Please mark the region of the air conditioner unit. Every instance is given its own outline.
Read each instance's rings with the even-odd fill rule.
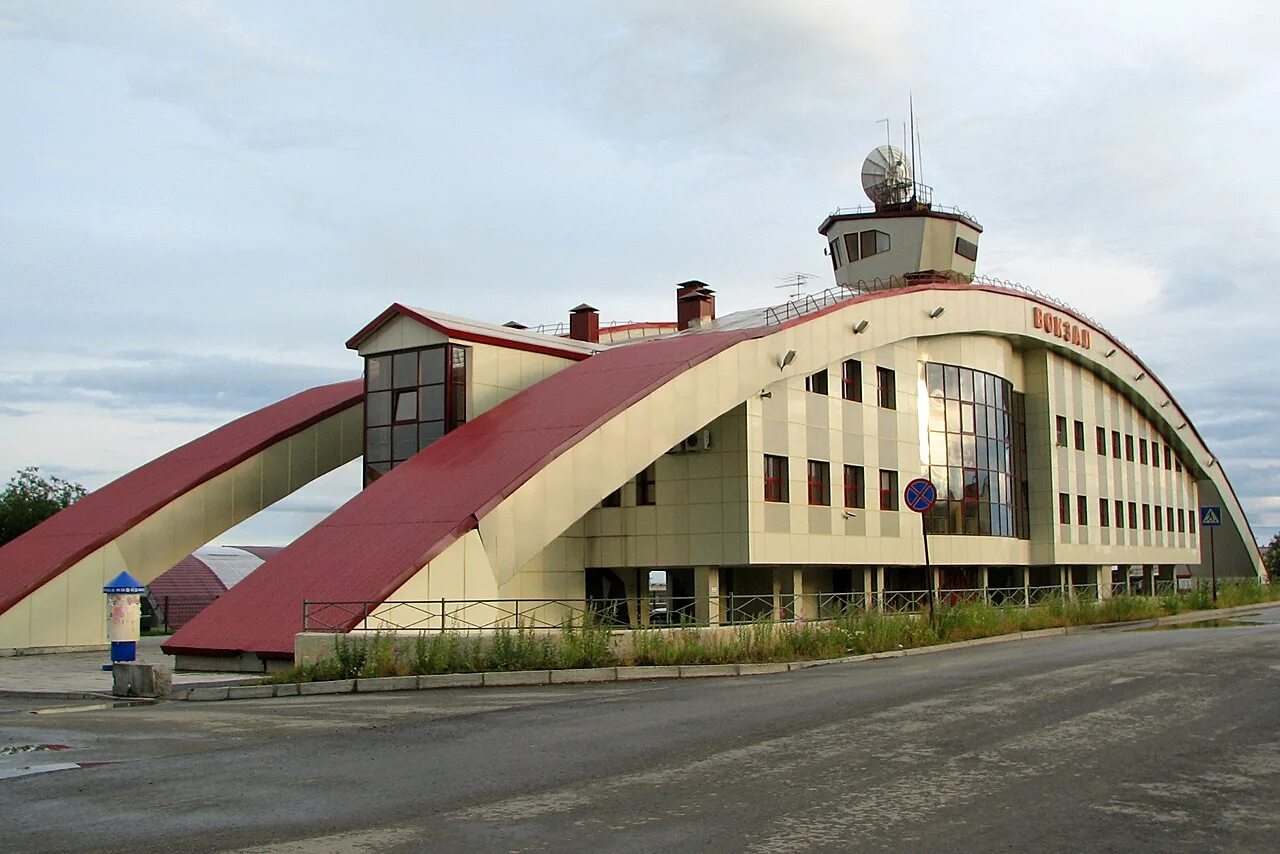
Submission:
[[[712,446],[712,440],[711,431],[704,429],[686,438],[683,443],[683,449],[687,452],[697,452],[710,450]]]

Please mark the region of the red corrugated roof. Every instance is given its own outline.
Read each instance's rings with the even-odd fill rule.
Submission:
[[[246,651],[274,657],[292,657],[295,634],[302,629],[303,601],[383,601],[425,564],[477,524],[476,520],[569,447],[609,419],[686,369],[761,331],[702,334],[639,342],[603,352],[562,370],[452,432],[379,479],[220,598],[170,639],[163,648],[169,653],[214,654]]]
[[[275,443],[363,400],[363,380],[354,380],[314,388],[295,395],[229,423],[142,466],[94,492],[0,548],[0,613],[4,612],[87,555],[106,544],[176,498]]]

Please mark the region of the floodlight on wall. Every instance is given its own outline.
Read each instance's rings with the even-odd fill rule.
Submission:
[[[1140,381],[1146,377],[1146,372],[1142,371],[1134,377],[1134,381]]]
[[[1164,408],[1168,406],[1170,404],[1170,400],[1166,399],[1163,403],[1160,404],[1160,408]]]
[[[938,306],[928,313],[931,319],[936,319],[940,317],[945,311],[945,306]]]
[[[1210,458],[1207,465],[1208,467],[1212,467],[1216,464],[1216,459],[1214,458]]]
[[[784,369],[793,362],[797,354],[796,350],[789,350],[786,354],[779,357],[778,364],[780,370]]]
[[[1116,348],[1112,347],[1108,352],[1104,354],[1105,358],[1109,358],[1113,356],[1117,352]]]
[[[842,513],[844,519],[848,520],[856,518],[856,514],[847,510]]]
[[[860,334],[864,332],[869,325],[869,320],[863,319],[852,328],[853,334]]]
[[[1187,426],[1186,422],[1181,423],[1176,429],[1178,430],[1182,430],[1183,429]]]
[[[772,399],[772,392],[763,389],[759,395],[761,399]]]

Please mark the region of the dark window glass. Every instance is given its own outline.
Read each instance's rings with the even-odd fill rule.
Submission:
[[[403,462],[418,451],[418,429],[416,424],[411,423],[403,425],[397,425],[392,428],[392,458],[395,463]]]
[[[606,495],[601,503],[602,507],[616,508],[621,506],[622,490],[620,486],[619,488]]]
[[[845,255],[849,262],[859,260],[858,247],[858,235],[855,233],[844,236]]]
[[[1148,463],[1147,442],[1145,438],[1139,438],[1139,462],[1144,465]]]
[[[876,247],[875,232],[871,230],[860,232],[860,258],[866,258],[875,255],[877,251]]]
[[[1188,529],[1188,533],[1192,534],[1196,534],[1197,513],[1195,509],[1191,509],[1187,511]]]
[[[1077,496],[1077,524],[1083,526],[1088,524],[1088,515],[1087,500],[1086,496]]]
[[[388,391],[368,393],[366,397],[366,424],[371,427],[385,426],[392,424],[392,392]]]
[[[1186,529],[1186,523],[1185,525],[1186,515],[1183,509],[1177,509],[1177,529],[1179,533],[1185,533]]]
[[[421,399],[420,418],[425,421],[443,420],[445,416],[445,391],[443,383],[430,386],[424,386],[419,391]]]
[[[1063,524],[1070,524],[1071,519],[1070,496],[1065,493],[1059,493],[1059,521]]]
[[[764,458],[764,497],[766,501],[777,502],[788,502],[788,481],[787,458],[779,456],[766,454]]]
[[[1106,456],[1106,444],[1107,446],[1106,429],[1100,426],[1096,428],[1096,450],[1099,455]]]
[[[844,465],[844,497],[845,507],[852,508],[865,508],[865,478],[863,466]]]
[[[839,238],[830,240],[829,249],[834,267],[838,268],[843,262],[840,255],[840,247]]]
[[[1153,517],[1154,527],[1156,531],[1163,531],[1163,525],[1164,515],[1162,507],[1157,504],[1154,508]]]
[[[1099,498],[1099,525],[1104,528],[1110,526],[1110,504],[1107,498]]]
[[[1151,530],[1151,505],[1143,503],[1142,508],[1142,526],[1143,530]]]
[[[1171,447],[1166,444],[1163,446],[1164,454],[1164,468],[1169,471],[1172,467],[1172,454]]]
[[[830,506],[830,467],[828,462],[822,461],[808,460],[808,500],[810,505]]]
[[[635,480],[636,486],[636,506],[648,506],[656,504],[656,464],[651,464],[638,474]]]
[[[1085,451],[1085,424],[1077,419],[1074,423],[1074,431],[1075,449],[1081,451]]]
[[[828,371],[824,369],[805,377],[805,385],[806,391],[817,394],[828,395]]]
[[[1060,415],[1055,417],[1055,427],[1056,445],[1060,447],[1067,447],[1068,442],[1067,431],[1067,419]]]
[[[844,360],[842,371],[842,395],[845,400],[859,402],[863,401],[862,384],[861,363],[857,360]]]
[[[411,388],[418,385],[418,355],[417,351],[399,353],[393,354],[393,387],[398,388]]]
[[[1138,527],[1138,519],[1136,502],[1128,502],[1128,515],[1129,523],[1128,528],[1136,530]]]
[[[365,454],[367,462],[382,462],[391,460],[391,427],[372,427],[366,430],[366,439]]]
[[[1174,508],[1168,507],[1166,510],[1166,529],[1170,532],[1174,532]]]
[[[877,253],[882,253],[890,250],[890,236],[884,232],[876,231],[875,234],[876,249]]]
[[[430,422],[420,422],[418,426],[419,448],[424,448],[444,435],[444,421],[432,421]]]
[[[1125,456],[1126,460],[1131,462],[1135,460],[1134,449],[1134,437],[1130,434],[1125,434]]]
[[[1119,431],[1112,431],[1111,435],[1112,443],[1112,457],[1116,459],[1121,459],[1121,437]]]
[[[1175,472],[1180,473],[1182,472],[1182,465],[1179,459],[1175,458]]]
[[[443,383],[445,378],[445,348],[431,348],[420,353],[420,376],[419,385],[429,385]]]
[[[899,506],[898,495],[898,475],[896,471],[880,470],[880,510],[897,511]]]
[[[896,387],[894,370],[877,366],[877,392],[878,404],[881,408],[896,409]]]
[[[957,237],[955,243],[955,254],[972,261],[976,261],[978,248],[977,245],[961,237]]]
[[[1115,525],[1118,528],[1125,528],[1124,502],[1120,500],[1114,500],[1115,517],[1114,515]]]
[[[366,386],[368,391],[390,390],[391,386],[391,369],[392,357],[388,354],[378,356],[371,356],[366,359]]]
[[[395,396],[394,423],[412,422],[417,420],[417,391],[397,391]]]

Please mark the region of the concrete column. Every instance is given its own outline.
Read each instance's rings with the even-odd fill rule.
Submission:
[[[982,599],[985,603],[990,601],[989,588],[989,567],[983,565],[980,569],[980,583]]]
[[[885,597],[884,593],[885,575],[885,567],[879,565],[876,570],[877,609],[883,610]]]
[[[1070,567],[1059,565],[1060,587],[1061,594],[1063,598],[1067,598],[1067,590],[1069,586]]]
[[[1143,565],[1142,587],[1144,595],[1154,595],[1154,582],[1152,565]]]
[[[863,571],[864,609],[869,610],[874,607],[874,601],[872,596],[873,584],[873,572],[871,567],[867,566]]]
[[[1029,583],[1031,567],[1027,566],[1022,568],[1023,578],[1024,602],[1024,606],[1029,606],[1030,602]]]
[[[773,621],[781,621],[783,617],[782,586],[782,573],[784,569],[780,567],[774,567],[772,571],[773,616]]]
[[[638,621],[641,626],[649,626],[649,615],[652,609],[651,594],[649,583],[649,571],[644,568],[636,569],[637,575],[637,581]]]
[[[1111,597],[1112,571],[1112,567],[1107,565],[1095,567],[1095,576],[1098,592],[1098,596],[1099,602]]]
[[[719,566],[694,566],[695,614],[698,623],[708,625],[720,625]]]
[[[793,570],[792,588],[795,599],[794,612],[793,617],[808,620],[815,620],[819,617],[817,583],[806,587],[805,581],[805,567],[798,567]]]

